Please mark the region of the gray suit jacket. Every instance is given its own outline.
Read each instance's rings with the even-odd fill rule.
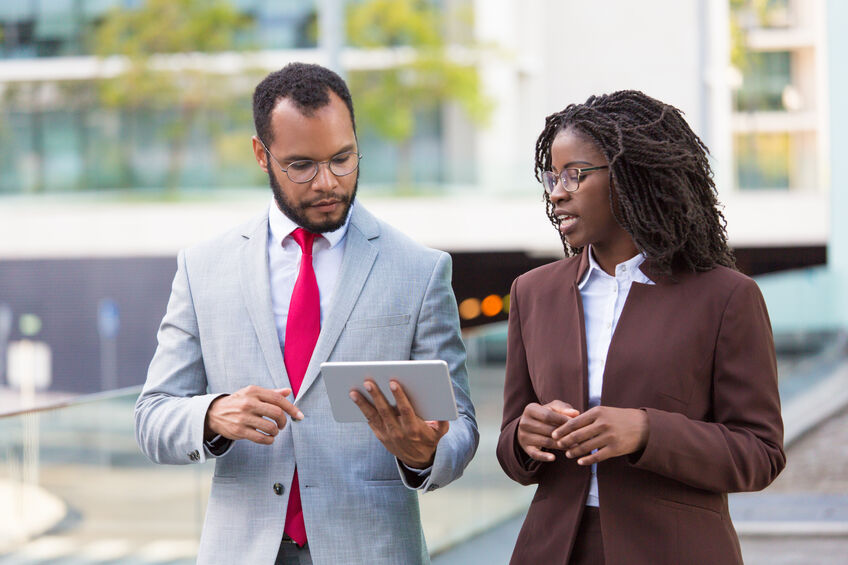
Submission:
[[[239,440],[217,459],[198,559],[199,564],[273,564],[280,543],[293,473],[297,466],[310,551],[315,564],[409,564],[429,562],[419,518],[418,493],[407,485],[396,460],[375,437],[366,424],[337,424],[332,416],[319,364],[325,361],[444,359],[450,367],[459,416],[439,443],[430,476],[420,488],[430,492],[458,478],[476,450],[478,433],[469,391],[455,299],[450,285],[451,263],[448,254],[425,248],[378,220],[358,204],[353,207],[342,267],[332,305],[324,315],[320,335],[296,402],[306,419],[288,424],[270,447]],[[251,384],[278,389],[289,385],[272,313],[267,256],[268,214],[214,240],[181,252],[167,311],[159,329],[158,346],[135,411],[137,441],[146,455],[156,462],[170,464],[200,463],[213,456],[203,443],[204,418],[212,399]]]

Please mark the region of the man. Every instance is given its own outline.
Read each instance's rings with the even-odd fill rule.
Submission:
[[[166,315],[158,333],[158,346],[136,408],[137,441],[153,461],[175,465],[217,460],[197,563],[413,564],[429,562],[418,515],[417,490],[431,491],[458,478],[476,450],[478,433],[469,394],[456,305],[450,285],[451,265],[448,254],[419,246],[354,203],[360,158],[351,98],[344,80],[321,66],[293,63],[263,79],[254,92],[254,151],[258,164],[268,175],[274,197],[267,211],[255,220],[212,241],[181,252]],[[460,418],[452,422],[425,422],[415,415],[401,388],[393,387],[397,410],[369,383],[375,405],[352,393],[369,424],[338,424],[333,419],[319,365],[324,361],[393,360],[402,359],[445,359],[450,369]]]

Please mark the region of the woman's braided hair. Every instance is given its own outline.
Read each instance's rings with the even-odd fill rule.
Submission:
[[[611,209],[618,222],[632,237],[638,249],[654,262],[654,267],[661,273],[670,275],[673,270],[704,271],[719,265],[735,268],[735,259],[727,243],[725,218],[719,209],[706,146],[685,121],[680,110],[637,91],[626,90],[599,96],[592,96],[583,104],[571,104],[562,111],[547,117],[545,128],[537,140],[535,156],[535,175],[539,181],[541,172],[551,170],[551,145],[559,132],[569,128],[593,143],[602,151],[609,163]],[[550,197],[544,192],[547,216],[555,227],[559,226]],[[583,249],[571,247],[560,233],[567,257],[579,253]]]

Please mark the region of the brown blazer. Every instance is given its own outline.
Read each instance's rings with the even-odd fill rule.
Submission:
[[[606,565],[718,565],[742,563],[738,540],[728,512],[727,492],[763,490],[786,465],[774,348],[766,306],[757,285],[749,278],[723,266],[701,273],[676,274],[673,279],[652,272],[647,260],[642,269],[657,285],[633,283],[610,345],[603,381],[601,405],[645,409],[650,427],[648,443],[642,452],[601,462],[597,469],[601,519]],[[588,402],[586,338],[581,299],[577,284],[589,264],[585,253],[535,269],[519,277],[512,285],[503,423],[496,453],[503,469],[515,482],[539,485],[511,556],[513,564],[567,564],[589,489],[590,467],[581,467],[559,452],[554,463],[533,462],[516,442],[517,425],[526,404],[561,399],[583,412]]]

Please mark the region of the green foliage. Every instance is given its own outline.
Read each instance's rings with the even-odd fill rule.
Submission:
[[[752,56],[747,47],[747,31],[751,26],[764,27],[771,25],[772,16],[775,10],[786,5],[788,0],[729,0],[730,6],[730,30],[731,40],[730,55],[731,63],[737,68],[744,72],[747,68]]]
[[[197,116],[203,113],[226,112],[238,91],[233,74],[209,68],[210,60],[205,54],[242,49],[238,37],[252,25],[250,18],[238,13],[226,0],[146,0],[138,9],[113,8],[94,32],[91,48],[105,64],[112,56],[121,56],[125,64],[117,75],[100,81],[98,85],[100,102],[108,107],[133,110],[141,108],[172,112],[176,109],[177,117],[161,132],[171,145],[168,184],[168,189],[174,189],[181,170],[186,140],[192,129],[198,126]]]
[[[449,18],[464,20],[470,26],[470,14],[443,16],[431,2],[420,0],[366,0],[349,6],[347,22],[347,34],[350,45],[365,49],[383,49],[393,46],[396,63],[382,69],[351,72],[349,78],[350,87],[356,104],[358,120],[375,129],[379,135],[401,145],[401,160],[409,159],[408,143],[416,128],[416,117],[422,111],[449,102],[457,103],[474,124],[483,125],[492,111],[492,102],[483,94],[479,73],[473,61],[460,59],[452,55],[444,33]],[[408,182],[409,163],[401,162],[399,169],[401,184]],[[466,57],[476,51],[470,46],[463,46]]]
[[[439,15],[435,8],[428,2],[420,0],[369,0],[351,6],[348,14],[347,27],[348,36],[352,45],[365,48],[377,48],[406,45],[417,47],[442,47],[444,43],[441,33],[441,23]]]

